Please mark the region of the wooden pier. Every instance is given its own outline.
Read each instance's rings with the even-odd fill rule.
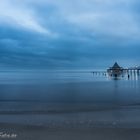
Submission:
[[[101,75],[106,76],[107,75],[107,71],[93,71],[93,73],[92,71],[93,75],[99,75],[100,76]]]
[[[111,67],[105,71],[95,71],[91,72],[94,74],[92,75],[99,76],[106,76],[117,77],[125,75],[127,75],[129,79],[130,75],[132,77],[133,76],[140,75],[140,67],[126,68],[120,67],[115,61],[115,64]]]

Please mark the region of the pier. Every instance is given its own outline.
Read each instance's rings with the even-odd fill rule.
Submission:
[[[93,73],[92,71],[93,75],[104,76],[108,75],[107,74],[107,71],[93,71]]]
[[[120,67],[116,61],[115,64],[111,67],[109,68],[105,71],[92,71],[93,75],[96,76],[107,76],[114,77],[118,77],[122,76],[123,77],[125,75],[129,78],[133,76],[133,77],[138,76],[140,75],[140,67],[136,67],[126,68]]]

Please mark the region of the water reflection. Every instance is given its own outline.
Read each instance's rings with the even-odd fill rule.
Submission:
[[[135,72],[131,71],[129,72],[124,72],[120,73],[116,76],[113,76],[109,73],[107,74],[109,79],[112,80],[110,79],[117,80],[137,80],[135,81],[140,80],[140,76],[139,72],[137,72],[133,71]]]
[[[1,94],[0,95],[0,110],[37,110],[51,110],[59,108],[60,110],[65,109],[73,110],[77,106],[77,110],[81,110],[85,109],[86,110],[93,109],[99,107],[116,107],[125,104],[125,105],[132,104],[140,103],[140,93],[139,95],[140,88],[139,73],[132,73],[128,79],[128,73],[123,73],[123,75],[114,80],[114,79],[104,72],[99,74],[98,73],[94,74],[88,71],[84,72],[62,72],[42,72],[38,73],[28,72],[29,73],[21,72],[13,72],[9,73],[1,74],[0,87]]]

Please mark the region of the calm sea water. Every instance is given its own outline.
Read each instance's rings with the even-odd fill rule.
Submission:
[[[40,71],[0,71],[0,111],[11,110],[9,111],[36,110],[38,111],[45,110],[43,111],[56,109],[60,110],[77,109],[88,109],[92,109],[98,107],[113,107],[125,105],[125,106],[130,105],[136,105],[140,104],[140,84],[139,75],[131,75],[129,80],[126,75],[116,80],[111,78],[106,75],[94,75],[89,71],[46,71],[44,70]]]

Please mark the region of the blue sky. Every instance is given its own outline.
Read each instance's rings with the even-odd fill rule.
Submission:
[[[116,61],[125,67],[130,66],[140,65],[140,54],[139,56],[140,48],[140,4],[139,0],[118,0],[116,1],[110,0],[43,0],[1,0],[0,3],[0,67],[27,68],[37,68],[60,69],[92,69],[105,68],[111,65]]]

